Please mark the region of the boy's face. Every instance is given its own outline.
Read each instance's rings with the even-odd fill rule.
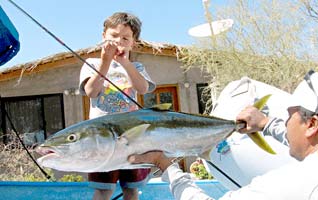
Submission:
[[[106,29],[106,30],[107,31],[103,32],[103,40],[111,40],[116,42],[117,43],[118,51],[121,53],[123,53],[131,50],[135,42],[133,35],[133,33],[130,27],[120,24],[115,27]]]

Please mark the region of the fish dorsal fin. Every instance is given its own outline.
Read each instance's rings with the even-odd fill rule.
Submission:
[[[151,124],[142,124],[140,125],[139,125],[129,129],[122,134],[119,138],[119,142],[128,145],[134,140],[142,135],[150,125]]]
[[[158,111],[166,111],[170,110],[170,109],[172,105],[171,103],[161,103],[163,104],[158,104],[151,107],[150,109]]]
[[[252,140],[254,143],[267,152],[271,154],[276,154],[276,153],[267,142],[263,136],[258,132],[253,132],[255,133],[249,133],[248,135]],[[257,108],[258,110],[262,110],[263,108],[266,104],[271,95],[272,94],[270,94],[263,97],[256,102],[255,102],[253,106]]]

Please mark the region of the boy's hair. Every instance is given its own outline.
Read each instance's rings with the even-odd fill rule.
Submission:
[[[131,14],[124,12],[117,12],[115,13],[104,21],[104,32],[109,28],[111,28],[115,27],[120,24],[130,27],[133,33],[133,36],[136,41],[138,41],[140,36],[141,28],[142,23],[141,22],[137,17]]]

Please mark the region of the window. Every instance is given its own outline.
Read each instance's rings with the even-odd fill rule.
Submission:
[[[198,97],[199,113],[202,114],[209,114],[211,112],[212,108],[211,96],[211,92],[210,88],[209,88],[207,83],[199,83],[201,84],[197,84],[197,93]]]
[[[64,128],[65,128],[64,112],[63,101],[63,94],[54,94],[50,95],[28,96],[21,97],[17,97],[1,98],[1,126],[3,137],[3,142],[6,143],[12,140],[14,134],[12,131],[13,129],[11,125],[10,120],[17,131],[22,137],[26,145],[32,145],[35,143],[40,143],[44,141],[47,137]]]
[[[172,110],[177,111],[179,111],[178,95],[177,90],[177,86],[175,85],[166,86],[162,85],[157,87],[156,90],[151,93],[148,93],[144,95],[140,95],[138,99],[142,106],[143,106],[146,108],[152,107],[153,105],[165,103],[171,103],[172,105]]]

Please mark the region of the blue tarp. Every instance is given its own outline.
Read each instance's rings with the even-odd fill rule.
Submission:
[[[4,64],[13,58],[18,52],[20,48],[19,35],[16,29],[4,11],[0,5],[0,66]]]

